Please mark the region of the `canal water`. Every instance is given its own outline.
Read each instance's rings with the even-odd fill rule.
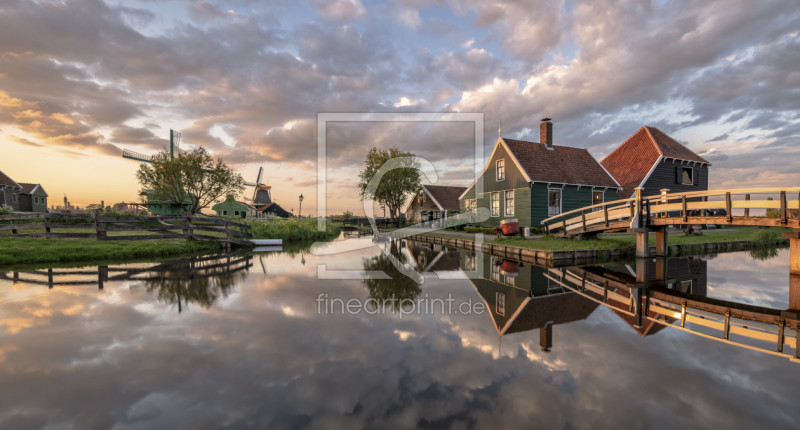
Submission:
[[[625,306],[611,307],[561,286],[550,269],[407,240],[387,241],[365,237],[336,241],[316,249],[200,257],[192,259],[81,267],[0,271],[0,429],[163,429],[264,428],[274,429],[521,428],[593,429],[644,428],[800,428],[800,413],[795,404],[800,384],[800,363],[791,360],[795,349],[786,346],[781,356],[741,346],[745,344],[775,352],[775,344],[744,339],[739,343],[718,341],[712,331],[679,329],[679,318],[667,318],[635,327]],[[668,259],[669,287],[683,294],[786,310],[789,298],[788,249],[754,255],[744,252]],[[607,271],[635,277],[636,263],[617,262],[604,265]],[[401,272],[425,278],[421,285]]]

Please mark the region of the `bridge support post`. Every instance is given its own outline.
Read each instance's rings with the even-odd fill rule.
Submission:
[[[656,257],[666,257],[668,254],[668,233],[666,228],[663,229],[656,232]]]
[[[636,258],[645,258],[649,257],[649,232],[645,230],[646,231],[636,231]]]
[[[552,347],[552,333],[553,323],[549,321],[545,326],[540,328],[540,346],[542,351],[549,352]]]
[[[783,238],[788,238],[790,242],[790,273],[796,275],[800,275],[800,229],[795,229],[791,232],[783,232]]]
[[[642,285],[638,285],[630,288],[630,293],[634,308],[633,310],[634,316],[634,328],[641,328],[643,320],[643,307],[642,300],[646,288]],[[637,276],[638,278],[638,271]]]
[[[660,281],[667,281],[668,266],[668,262],[667,258],[663,257],[657,257],[656,259],[654,279]]]

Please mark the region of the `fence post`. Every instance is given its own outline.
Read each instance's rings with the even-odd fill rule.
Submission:
[[[609,226],[608,211],[608,206],[604,204],[603,208],[604,212],[604,214],[605,226],[608,227]]]
[[[10,222],[13,225],[17,224],[16,221],[15,217],[14,219],[14,214],[12,211]],[[15,235],[17,234],[17,229],[16,229],[12,227],[12,234]]]
[[[231,246],[229,228],[229,221],[227,220],[226,219],[225,224],[226,241],[227,251],[230,252],[231,250]]]
[[[586,224],[585,210],[583,210],[581,211],[582,221],[582,226],[585,233],[587,227]]]
[[[781,191],[780,198],[780,210],[781,224],[786,224],[787,222],[787,204],[786,193],[785,191]]]
[[[706,217],[706,210],[704,207],[701,212],[701,216],[704,217]],[[707,202],[708,200],[708,196],[703,196],[702,200],[703,202]]]
[[[100,237],[105,237],[106,235],[106,225],[100,221],[100,214],[99,209],[95,209],[94,214],[95,220],[95,224],[97,239],[100,240]]]
[[[732,222],[732,209],[731,196],[730,192],[726,192],[726,206],[727,218],[727,222]]]
[[[744,211],[744,215],[745,217],[749,217],[749,208],[745,208]],[[750,194],[746,194],[745,197],[745,201],[749,201],[750,199]]]
[[[686,195],[682,196],[682,219],[683,223],[688,221],[687,204]]]
[[[50,219],[49,215],[51,214],[46,213],[45,216],[45,222],[46,236],[44,237],[48,238],[50,237],[51,229],[49,223],[50,225]]]

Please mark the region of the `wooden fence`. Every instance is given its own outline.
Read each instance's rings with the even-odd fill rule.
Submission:
[[[92,238],[98,240],[147,240],[170,239],[188,239],[211,240],[246,246],[254,246],[248,239],[252,239],[251,226],[226,220],[202,216],[174,216],[104,217],[97,211],[93,214],[27,213],[13,213],[9,215],[0,215],[0,231],[11,230],[11,234],[3,237],[28,238]],[[84,232],[52,232],[51,229],[68,230],[80,230],[93,229],[94,233]],[[44,229],[45,233],[19,233],[30,229]],[[195,231],[220,233],[221,235],[202,234]],[[140,234],[118,234],[122,232],[136,232]],[[76,219],[79,222],[69,222]],[[10,221],[7,225],[4,221]]]

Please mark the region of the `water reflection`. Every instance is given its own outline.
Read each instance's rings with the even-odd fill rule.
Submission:
[[[637,284],[637,275],[647,273],[647,290],[689,299],[749,299],[761,306],[785,307],[788,298],[787,255],[780,250],[775,260],[754,261],[745,253],[722,255],[716,259],[687,257],[668,261],[666,278],[674,285],[665,292],[649,286],[656,278],[656,262],[639,272],[635,263],[553,270],[509,260],[407,241],[391,250],[392,255],[426,273],[426,280],[415,297],[452,295],[458,300],[480,300],[489,311],[480,315],[433,314],[425,315],[319,315],[315,300],[321,291],[333,297],[366,298],[374,293],[360,280],[317,280],[317,264],[328,264],[342,270],[362,269],[365,262],[380,262],[378,250],[363,249],[334,257],[281,253],[246,258],[227,270],[227,256],[195,265],[154,263],[111,266],[100,290],[99,268],[53,269],[53,289],[48,289],[48,272],[7,274],[0,284],[0,428],[142,428],[530,428],[533,421],[542,428],[798,428],[800,416],[793,403],[800,372],[789,361],[680,330],[680,316],[659,314],[672,328],[659,323],[641,333],[630,311],[630,290],[610,284],[604,299],[605,283],[588,277],[586,285],[581,272]],[[208,274],[208,294],[191,292],[191,277]],[[177,289],[148,277],[163,276],[185,283]],[[687,320],[686,328],[701,331],[702,317],[689,311],[700,323]],[[377,282],[373,289],[377,295],[393,286]],[[649,308],[639,327],[646,327],[655,308]],[[141,270],[127,279],[116,269]],[[58,275],[63,271],[85,271],[89,274]],[[670,300],[642,293],[642,299]],[[201,297],[186,306],[186,297]],[[375,266],[394,275],[392,267]],[[61,281],[86,283],[59,285]]]
[[[369,292],[370,304],[374,307],[378,303],[389,303],[392,308],[396,310],[401,306],[406,307],[412,306],[413,302],[420,294],[422,290],[419,284],[399,271],[389,258],[383,253],[363,259],[363,268],[366,274],[362,282]],[[418,268],[425,257],[421,256],[419,261],[408,253],[403,246],[404,241],[397,240],[387,241],[382,241],[391,255],[402,264],[416,263]],[[385,273],[389,279],[372,275],[373,273]]]

